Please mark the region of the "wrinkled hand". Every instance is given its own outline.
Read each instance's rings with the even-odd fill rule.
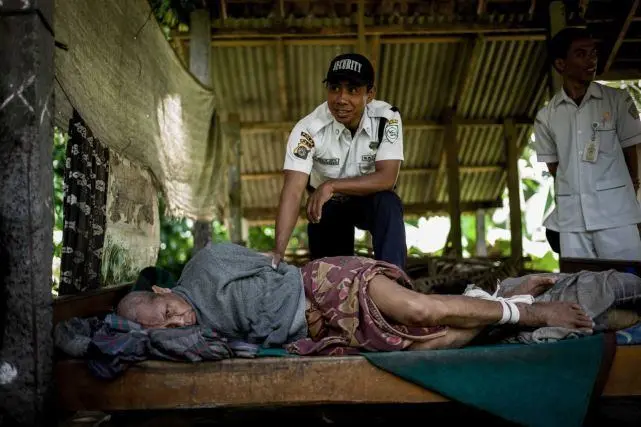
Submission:
[[[307,217],[310,222],[315,223],[320,222],[322,213],[322,209],[325,203],[331,198],[333,194],[333,190],[329,184],[323,183],[315,190],[309,198],[307,204]]]

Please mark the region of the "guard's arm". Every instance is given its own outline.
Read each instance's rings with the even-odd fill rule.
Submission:
[[[638,110],[631,96],[622,92],[619,100],[616,121],[616,127],[617,135],[623,151],[626,164],[636,192],[639,188],[638,159],[637,148],[641,142],[641,123]]]
[[[323,185],[329,185],[333,193],[338,193],[350,195],[365,195],[386,190],[392,190],[397,180],[401,164],[401,160],[381,160],[375,162],[375,170],[373,173],[357,177],[338,179],[333,179],[326,181]]]
[[[633,185],[635,192],[638,191],[639,187],[638,161],[638,156],[637,149],[638,145],[633,145],[623,149],[624,156],[628,171],[630,175]]]
[[[556,178],[556,174],[558,166],[558,162],[548,162],[550,163],[546,163],[548,170],[553,177]]]
[[[283,256],[286,249],[293,230],[295,226],[300,213],[301,200],[307,184],[308,178],[308,174],[302,172],[291,170],[284,170],[285,177],[280,196],[278,211],[276,222],[275,251],[278,255]]]

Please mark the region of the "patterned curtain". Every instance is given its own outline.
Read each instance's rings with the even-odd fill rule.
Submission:
[[[60,295],[68,295],[100,287],[100,278],[103,243],[105,234],[109,152],[92,133],[75,109],[69,125],[69,140],[67,144],[64,183],[64,195],[63,216],[64,222],[61,267]]]

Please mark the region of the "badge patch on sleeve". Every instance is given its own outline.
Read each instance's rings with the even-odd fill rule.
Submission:
[[[395,143],[399,136],[399,129],[397,120],[390,120],[388,124],[386,125],[385,130],[385,135],[387,139],[390,143]]]
[[[293,152],[295,156],[303,160],[306,160],[309,154],[309,149],[305,146],[299,143]]]
[[[635,102],[631,102],[628,110],[629,114],[636,120],[639,120],[639,113],[634,103]]]
[[[306,132],[301,132],[301,136],[299,142],[295,148],[293,152],[295,156],[301,159],[306,160],[311,150],[314,146],[314,142],[312,137]]]

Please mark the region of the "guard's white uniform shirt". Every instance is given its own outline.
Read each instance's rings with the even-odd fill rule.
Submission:
[[[399,112],[392,110],[393,106],[384,101],[372,100],[366,106],[359,126],[353,138],[349,129],[334,119],[326,102],[317,107],[314,111],[299,121],[292,130],[288,139],[284,164],[284,169],[298,171],[310,174],[310,185],[315,188],[329,179],[356,177],[375,172],[375,162],[383,160],[404,160],[402,124]],[[380,145],[378,139],[379,122],[383,117],[387,119]]]
[[[641,143],[641,124],[633,100],[626,91],[592,82],[579,106],[562,89],[537,114],[535,122],[535,141],[533,145],[539,161],[549,163],[558,162],[555,184],[556,202],[556,220],[559,231],[568,232],[592,231],[625,226],[641,222],[641,209],[637,201],[622,149]],[[599,144],[596,164],[582,160],[585,149],[592,137],[593,128]]]

